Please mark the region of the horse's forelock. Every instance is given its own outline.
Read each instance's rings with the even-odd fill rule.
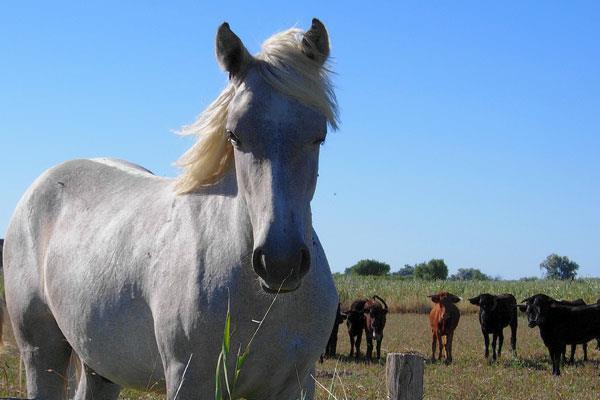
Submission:
[[[261,51],[256,58],[265,62],[259,64],[259,71],[264,80],[278,91],[314,109],[326,117],[329,124],[333,129],[337,129],[338,123],[338,111],[337,102],[330,78],[331,71],[328,66],[306,56],[302,49],[302,39],[309,40],[300,29],[293,28],[274,35],[263,43]]]

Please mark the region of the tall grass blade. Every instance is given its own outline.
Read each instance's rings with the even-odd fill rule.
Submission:
[[[218,358],[216,370],[215,375],[215,400],[221,400],[223,399],[222,395],[221,382],[221,365],[223,356],[223,352],[221,351]]]

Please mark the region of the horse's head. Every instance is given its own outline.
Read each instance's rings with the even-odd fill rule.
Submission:
[[[300,286],[302,277],[310,270],[312,241],[311,201],[316,185],[320,144],[324,142],[328,124],[336,126],[336,103],[324,64],[329,54],[329,42],[326,29],[320,21],[314,19],[311,27],[306,33],[294,28],[276,35],[264,43],[261,52],[255,56],[250,55],[239,38],[231,30],[226,22],[219,27],[216,39],[217,60],[229,74],[230,83],[218,99],[205,111],[196,124],[192,125],[200,137],[199,143],[184,156],[182,163],[188,170],[180,180],[180,192],[192,191],[199,186],[213,183],[234,165],[239,195],[245,203],[251,221],[253,242],[252,265],[264,290],[268,292],[293,291]]]

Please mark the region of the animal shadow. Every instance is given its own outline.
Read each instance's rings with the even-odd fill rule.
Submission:
[[[534,359],[526,358],[514,358],[503,361],[503,366],[506,368],[538,370],[540,371],[548,369],[548,359],[532,358]]]
[[[368,360],[366,357],[361,355],[358,359],[354,356],[351,357],[346,354],[338,354],[335,358],[344,363],[367,364],[381,364],[379,365],[385,364],[385,357],[382,356],[380,360],[378,360],[375,358],[371,359],[373,360]],[[333,358],[335,357],[330,357]]]

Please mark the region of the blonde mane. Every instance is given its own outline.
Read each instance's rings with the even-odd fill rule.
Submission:
[[[328,67],[306,56],[302,50],[302,40],[309,41],[302,30],[293,28],[276,34],[264,42],[260,53],[254,57],[260,61],[253,65],[268,84],[278,91],[317,111],[327,118],[328,123],[334,131],[338,125],[338,112],[336,99],[329,76],[330,72]],[[192,192],[202,187],[214,184],[233,166],[233,149],[225,134],[225,128],[229,106],[235,94],[236,87],[230,82],[217,98],[203,112],[194,123],[182,128],[181,135],[194,135],[198,137],[197,141],[176,163],[184,170],[177,180],[176,191],[181,194]],[[313,43],[308,42],[309,46],[314,47]]]

